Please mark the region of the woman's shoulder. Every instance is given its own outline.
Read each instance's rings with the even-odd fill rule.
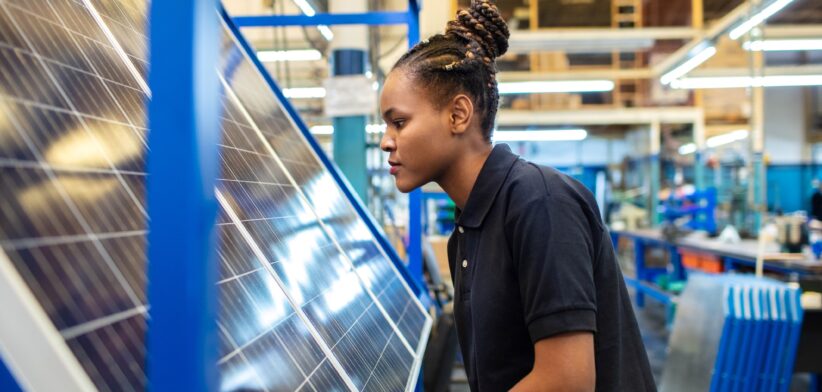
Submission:
[[[544,206],[549,212],[553,209],[569,209],[582,212],[586,215],[593,215],[589,218],[595,218],[598,214],[598,208],[593,193],[578,180],[552,167],[538,164],[520,158],[514,164],[508,177],[507,192],[507,203],[511,212],[520,211],[527,213],[535,211],[533,207],[539,205]]]

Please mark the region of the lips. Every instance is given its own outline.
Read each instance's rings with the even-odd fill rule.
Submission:
[[[391,166],[389,171],[391,175],[396,175],[399,170],[400,165],[399,163],[388,161],[389,165]]]

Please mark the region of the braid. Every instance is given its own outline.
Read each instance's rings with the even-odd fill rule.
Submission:
[[[496,6],[488,0],[472,0],[470,9],[458,11],[456,19],[448,22],[445,33],[436,35],[416,45],[400,59],[394,67],[407,69],[433,93],[436,103],[442,104],[458,93],[466,93],[472,97],[481,116],[483,132],[486,139],[490,139],[499,102],[499,96],[496,78],[497,69],[494,59],[505,53],[508,48],[509,31]]]

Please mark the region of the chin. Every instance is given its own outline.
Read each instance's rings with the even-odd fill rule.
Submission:
[[[425,184],[423,183],[419,183],[415,181],[409,181],[398,178],[395,181],[396,186],[400,192],[405,193],[409,193]]]

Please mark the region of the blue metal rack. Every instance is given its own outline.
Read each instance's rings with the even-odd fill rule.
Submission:
[[[673,194],[667,199],[662,208],[662,213],[665,219],[672,222],[683,217],[689,217],[690,219],[687,223],[687,227],[693,230],[703,230],[710,233],[716,233],[717,229],[717,225],[715,217],[715,213],[717,205],[717,193],[716,188],[711,187],[704,190],[697,190],[690,194],[679,197],[675,197]]]
[[[215,229],[217,205],[213,191],[219,167],[218,158],[220,91],[218,79],[214,71],[218,62],[219,22],[214,10],[217,6],[246,51],[253,52],[238,30],[239,26],[260,26],[362,24],[374,25],[408,24],[410,44],[419,41],[419,3],[410,0],[408,12],[301,16],[238,17],[234,24],[216,0],[186,0],[171,2],[151,2],[151,37],[164,36],[162,40],[150,40],[152,64],[150,85],[153,96],[149,108],[150,140],[148,200],[151,214],[149,241],[149,298],[162,300],[151,301],[148,349],[149,386],[155,390],[217,390],[216,286],[217,275]],[[261,72],[312,147],[397,268],[416,296],[427,306],[432,303],[422,283],[420,224],[421,195],[419,189],[410,195],[412,236],[409,251],[410,260],[407,268],[339,170],[323,151],[284,94],[267,72]],[[262,64],[252,56],[255,66],[263,70]],[[178,168],[173,173],[168,167]]]
[[[281,90],[267,72],[263,72],[264,76],[278,96],[285,104],[285,108],[296,122],[301,131],[324,164],[331,169],[331,174],[338,183],[343,184],[343,191],[363,218],[382,246],[424,305],[430,305],[431,301],[423,282],[422,253],[422,232],[423,194],[419,188],[409,193],[409,242],[407,247],[408,263],[404,263],[393,248],[382,230],[369,214],[365,206],[334,162],[327,156],[293,107],[283,95]],[[355,14],[337,14],[319,13],[312,16],[302,15],[281,15],[237,16],[230,18],[233,22],[232,29],[240,35],[238,29],[244,27],[283,27],[287,26],[346,25],[358,24],[371,26],[386,25],[408,25],[409,46],[415,45],[420,39],[419,18],[420,4],[415,0],[408,0],[408,9],[404,12],[374,12]],[[246,41],[241,44],[248,50],[252,50]],[[260,69],[264,68],[255,57],[255,63]]]

